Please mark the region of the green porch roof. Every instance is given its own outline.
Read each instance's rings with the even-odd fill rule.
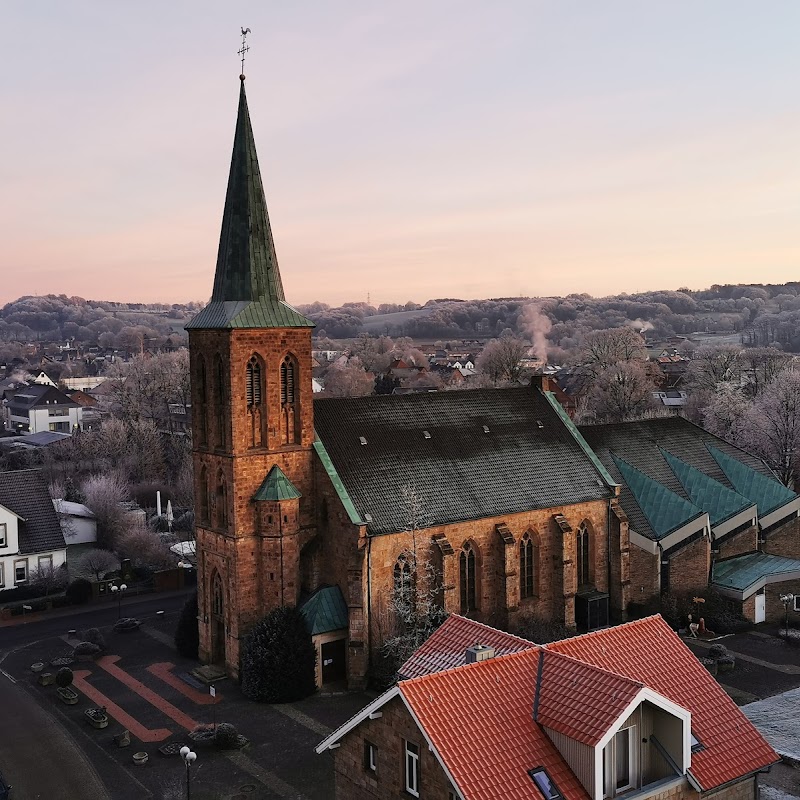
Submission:
[[[278,465],[274,465],[270,470],[268,474],[255,494],[253,499],[259,501],[280,501],[301,498],[301,494],[296,488]]]
[[[670,533],[703,513],[702,509],[696,506],[651,478],[630,464],[611,453],[612,457],[628,488],[650,524],[658,539],[664,538]]]
[[[659,450],[680,482],[689,497],[691,502],[708,513],[713,526],[754,505],[752,501],[732,490],[698,470],[662,448]]]
[[[750,553],[715,563],[712,572],[712,583],[719,587],[745,593],[751,587],[759,588],[766,582],[778,582],[782,579],[789,579],[795,577],[792,573],[800,573],[800,560],[786,558],[764,553]],[[768,580],[771,576],[772,581]]]
[[[706,444],[707,448],[738,493],[757,504],[758,514],[761,518],[794,499],[798,496],[778,481],[770,478],[754,470],[745,464],[733,458],[712,445]]]
[[[336,630],[347,629],[349,625],[348,609],[341,591],[338,586],[320,588],[301,606],[300,610],[305,619],[308,628],[312,636]]]

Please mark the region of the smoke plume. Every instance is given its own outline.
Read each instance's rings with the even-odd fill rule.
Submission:
[[[552,327],[552,323],[548,316],[542,311],[539,304],[531,303],[523,308],[518,321],[519,328],[532,342],[532,350],[536,357],[546,362],[548,346],[547,335]]]
[[[649,322],[638,318],[629,323],[630,327],[633,327],[638,333],[642,334],[647,331],[654,329],[654,325]]]

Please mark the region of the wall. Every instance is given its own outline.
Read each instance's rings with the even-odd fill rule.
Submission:
[[[710,539],[703,537],[690,543],[668,556],[669,562],[669,590],[671,594],[679,594],[699,591],[708,588],[710,569]]]
[[[800,558],[800,518],[795,518],[766,534],[760,549],[766,553],[791,558]]]
[[[411,797],[404,791],[403,770],[405,739],[420,746],[420,797],[440,800],[446,800],[450,785],[438,761],[429,749],[421,732],[409,714],[401,698],[396,697],[381,708],[382,715],[379,719],[365,721],[341,740],[340,747],[334,750],[335,791],[337,800],[361,800]],[[364,743],[366,739],[377,747],[377,772],[373,775],[364,769]]]
[[[758,526],[754,525],[739,533],[731,535],[719,542],[715,542],[714,548],[719,550],[719,554],[715,558],[720,559],[729,558],[738,555],[754,552],[758,550]]]

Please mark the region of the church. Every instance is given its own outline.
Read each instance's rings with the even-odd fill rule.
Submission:
[[[417,580],[442,608],[500,628],[514,624],[522,614],[587,630],[624,620],[630,603],[659,593],[668,554],[642,521],[632,543],[629,517],[640,498],[665,508],[665,496],[640,479],[634,492],[626,485],[626,469],[594,431],[585,432],[606,448],[600,459],[545,385],[496,390],[482,389],[399,396],[315,400],[312,395],[312,322],[286,303],[267,209],[242,75],[238,114],[211,302],[187,324],[190,341],[200,644],[200,660],[221,666],[238,678],[241,644],[251,626],[277,606],[302,606],[318,652],[318,685],[346,681],[351,688],[364,687],[374,654],[397,631],[395,596]],[[694,572],[683,563],[671,579],[674,588],[686,570],[708,584],[713,534],[705,516],[677,544],[692,544]],[[754,502],[741,512],[747,531],[758,529]],[[679,509],[693,524],[704,512],[686,502]],[[685,491],[677,484],[666,490],[682,501]],[[632,562],[648,579],[631,578]],[[791,519],[800,502],[792,492]]]

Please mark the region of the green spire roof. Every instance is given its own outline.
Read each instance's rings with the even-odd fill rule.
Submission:
[[[271,469],[252,499],[259,501],[279,501],[295,499],[301,497],[301,493],[296,488],[278,465],[274,465]]]
[[[348,609],[341,591],[338,586],[321,588],[310,597],[300,609],[311,635],[315,635],[348,628],[349,624]]]
[[[662,448],[659,448],[663,456],[668,463],[693,503],[708,513],[712,525],[718,524],[753,505],[752,501],[711,478]]]
[[[238,115],[218,253],[215,278],[211,302],[188,323],[187,329],[289,327],[313,327],[313,323],[286,303],[270,226],[243,80],[240,89]]]
[[[760,473],[715,447],[707,443],[707,448],[737,492],[757,504],[758,517],[762,517],[794,499],[798,496],[778,481]]]
[[[657,538],[660,539],[703,513],[701,509],[648,476],[636,468],[612,453],[612,457],[625,482],[645,516]]]

